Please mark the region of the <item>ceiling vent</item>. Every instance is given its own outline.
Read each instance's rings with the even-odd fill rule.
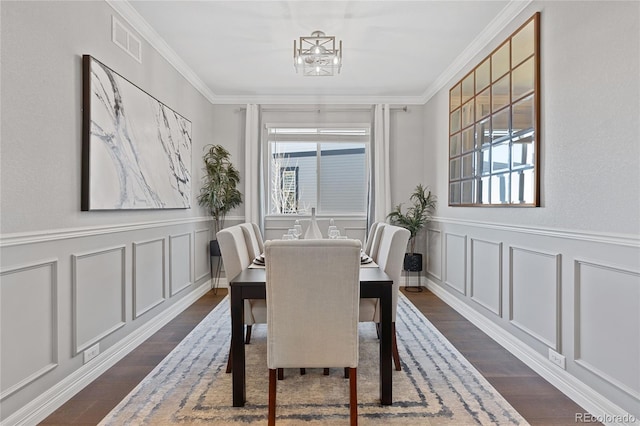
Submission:
[[[140,63],[142,63],[141,56],[141,43],[139,38],[138,38],[124,26],[121,22],[117,20],[115,16],[112,16],[112,41]]]

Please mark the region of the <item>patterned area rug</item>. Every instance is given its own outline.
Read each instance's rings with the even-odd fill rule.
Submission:
[[[405,297],[400,294],[397,318],[398,343],[403,371],[393,371],[393,406],[379,406],[378,342],[373,324],[360,324],[360,357],[358,371],[358,396],[359,422],[363,425],[524,425],[528,424]],[[102,421],[101,425],[141,425],[196,424],[235,425],[253,423],[266,424],[268,387],[268,370],[266,366],[266,325],[254,326],[251,344],[246,346],[247,366],[247,402],[244,408],[233,408],[231,400],[231,375],[225,373],[230,337],[229,300],[224,300]],[[285,370],[285,379],[278,382],[277,405],[277,423],[281,425],[336,425],[349,423],[349,386],[342,369],[331,369],[330,376],[324,376],[321,369],[308,369],[304,376],[293,370]]]

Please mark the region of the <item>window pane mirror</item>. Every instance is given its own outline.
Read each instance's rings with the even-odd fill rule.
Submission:
[[[540,34],[539,13],[536,13],[449,90],[449,206],[539,206],[539,197],[540,79],[540,63],[539,44]]]

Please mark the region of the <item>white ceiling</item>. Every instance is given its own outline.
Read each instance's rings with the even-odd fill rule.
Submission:
[[[158,49],[202,92],[214,103],[256,102],[261,103],[352,103],[375,102],[398,103],[422,103],[439,89],[438,85],[458,71],[456,64],[462,65],[492,38],[499,29],[529,2],[525,1],[495,0],[450,1],[168,1],[131,0],[127,2],[108,1],[138,31]],[[340,74],[333,77],[305,77],[296,73],[293,63],[293,41],[315,30],[321,30],[343,41],[343,66]]]

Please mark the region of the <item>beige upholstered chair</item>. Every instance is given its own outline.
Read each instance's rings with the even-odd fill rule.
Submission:
[[[372,224],[373,233],[370,231],[369,237],[367,243],[367,248],[364,252],[368,255],[377,263],[377,260],[380,242],[384,233],[384,228],[388,225],[382,222],[378,222],[373,225],[377,226],[374,230]],[[361,299],[360,304],[360,322],[371,322],[375,321],[375,317],[378,301],[378,299]]]
[[[229,281],[250,265],[254,257],[251,257],[246,243],[243,227],[239,225],[236,225],[219,231],[216,235],[219,243],[226,276]],[[244,321],[247,326],[247,338],[246,342],[250,341],[251,329],[251,325],[258,323],[266,323],[266,302],[263,300],[245,300],[244,307]],[[231,359],[227,367],[227,372],[231,372]]]
[[[360,242],[353,240],[275,240],[265,242],[267,318],[267,362],[269,370],[269,425],[275,424],[276,375],[281,368],[315,368],[338,367],[349,368],[350,388],[350,409],[351,424],[357,424],[357,399],[356,370],[358,362],[358,333]]]
[[[366,242],[364,245],[363,250],[365,254],[370,255],[375,233],[378,226],[381,222],[374,222],[371,226],[368,233],[367,237]]]
[[[250,258],[253,259],[255,258],[264,252],[264,247],[262,235],[257,224],[253,223],[244,223],[239,225],[243,230]]]
[[[246,334],[245,343],[249,344],[251,339],[252,329],[252,325],[257,323],[261,324],[266,322],[266,304],[264,300],[251,300],[245,300],[245,314]],[[256,223],[243,223],[239,225],[242,229],[246,244],[250,263],[258,256],[264,252],[264,245],[261,233]]]
[[[401,370],[399,354],[397,346],[395,325],[399,288],[404,257],[410,235],[410,233],[407,229],[387,224],[384,224],[378,249],[374,261],[384,270],[387,275],[393,279],[392,298],[392,346],[395,369],[399,371]],[[372,321],[380,323],[380,312],[379,301],[376,299],[362,299],[360,307],[362,313],[368,314],[366,316],[360,315],[360,322]],[[372,318],[370,315],[372,303],[374,306],[374,310]]]

